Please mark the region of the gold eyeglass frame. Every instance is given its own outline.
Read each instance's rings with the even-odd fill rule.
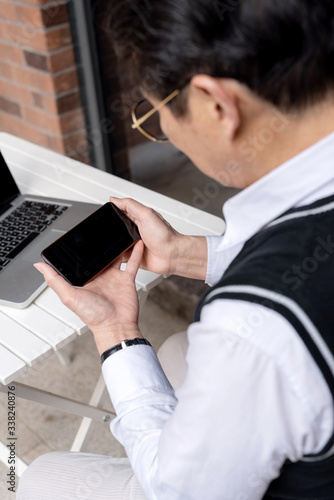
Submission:
[[[167,138],[160,139],[154,136],[141,127],[142,124],[155,113],[161,109],[165,105],[177,96],[180,92],[180,90],[175,90],[168,96],[143,116],[137,120],[136,112],[139,105],[143,103],[146,99],[141,100],[133,106],[131,114],[133,123],[131,127],[132,129],[136,129],[142,133],[145,137],[154,142],[159,143],[163,143],[168,142],[169,139]]]

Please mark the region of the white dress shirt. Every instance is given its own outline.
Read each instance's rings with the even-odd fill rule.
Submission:
[[[333,399],[322,374],[299,336],[287,320],[275,312],[259,305],[236,300],[219,299],[203,307],[200,321],[191,325],[188,330],[187,377],[181,388],[175,393],[166,378],[152,348],[148,346],[133,346],[118,352],[107,359],[103,365],[103,373],[117,416],[111,423],[111,431],[125,447],[133,468],[149,499],[186,500],[257,500],[262,498],[271,481],[278,476],[282,464],[288,459],[296,462],[304,455],[319,452],[332,435],[334,423]],[[207,282],[212,285],[217,282],[248,239],[288,209],[309,204],[334,193],[334,133],[279,167],[228,201],[224,207],[226,230],[224,237],[207,237],[209,252]]]

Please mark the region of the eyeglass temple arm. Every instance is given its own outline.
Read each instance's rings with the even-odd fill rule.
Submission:
[[[142,117],[138,120],[134,117],[135,121],[136,122],[131,125],[132,129],[136,129],[137,128],[145,121],[157,111],[161,109],[164,105],[171,101],[174,97],[179,94],[180,90],[175,90],[173,93],[168,96],[156,106]]]

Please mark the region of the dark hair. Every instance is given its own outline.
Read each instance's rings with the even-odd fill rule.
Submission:
[[[334,0],[134,0],[114,0],[118,4],[111,14],[109,26],[121,59],[130,61],[137,83],[142,84],[154,75],[156,82],[149,91],[158,98],[162,99],[176,89],[183,89],[195,74],[203,73],[216,77],[233,78],[245,84],[258,95],[285,111],[299,110],[324,98],[334,85]],[[176,111],[184,111],[176,102]]]

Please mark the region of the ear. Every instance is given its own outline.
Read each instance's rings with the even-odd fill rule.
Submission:
[[[241,121],[240,111],[238,105],[238,97],[236,89],[233,85],[230,80],[222,78],[215,78],[205,74],[201,74],[193,77],[191,81],[191,86],[198,92],[204,93],[211,101],[213,108],[214,119],[223,127],[228,139],[233,140],[237,134]]]

